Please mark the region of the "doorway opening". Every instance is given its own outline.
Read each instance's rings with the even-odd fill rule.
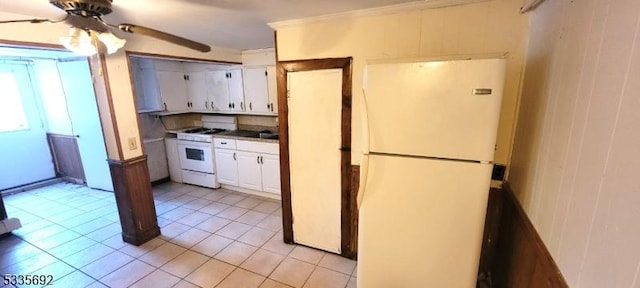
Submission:
[[[109,170],[106,151],[88,59],[65,51],[29,47],[7,46],[0,46],[0,84],[4,95],[0,110],[0,172],[3,176],[0,180],[0,191],[4,194],[19,192],[64,180],[96,189],[113,192],[113,186]]]

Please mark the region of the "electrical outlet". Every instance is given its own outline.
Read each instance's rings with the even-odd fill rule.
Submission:
[[[128,139],[128,146],[129,150],[136,150],[137,148],[137,144],[136,139],[135,137],[131,137],[129,138]]]

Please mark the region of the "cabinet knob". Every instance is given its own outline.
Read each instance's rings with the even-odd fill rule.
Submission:
[[[257,163],[260,164],[260,156],[257,156]]]
[[[211,109],[214,110],[215,110],[214,102],[212,100],[211,102]]]
[[[208,101],[205,101],[205,105],[206,109],[209,109],[209,106],[208,103],[209,105]]]
[[[235,160],[237,160],[236,154],[234,151],[233,158]]]
[[[229,105],[228,105],[230,109],[232,108],[232,104],[230,102]]]
[[[163,102],[164,108],[165,111],[169,110],[167,109],[167,105],[166,102]]]
[[[250,102],[249,107],[251,111],[252,109],[252,102]]]

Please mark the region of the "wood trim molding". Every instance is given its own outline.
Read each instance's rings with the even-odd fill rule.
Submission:
[[[289,132],[287,88],[287,73],[292,72],[307,71],[329,69],[342,69],[342,100],[341,125],[341,211],[342,236],[341,243],[342,256],[354,258],[356,254],[352,241],[357,241],[352,238],[356,229],[352,211],[354,197],[351,192],[352,186],[351,148],[352,88],[352,66],[353,58],[348,58],[334,58],[287,61],[278,61],[276,65],[277,73],[278,103],[278,113],[280,141],[280,160],[282,193],[283,225],[283,238],[286,243],[294,243],[292,217],[290,172],[289,145]]]
[[[504,183],[503,189],[492,189],[490,193],[480,265],[479,269],[480,274],[490,278],[494,287],[553,287],[562,288],[569,287],[554,260],[508,184]]]
[[[59,44],[41,43],[34,42],[16,41],[12,40],[0,39],[0,43],[4,46],[13,46],[16,48],[21,48],[28,47],[41,49],[52,50],[57,50],[68,51],[65,47]]]
[[[8,218],[8,217],[5,205],[4,204],[2,195],[0,192],[0,221],[2,221]]]
[[[242,65],[242,63],[240,62],[227,61],[221,60],[203,59],[187,57],[177,56],[166,55],[150,53],[139,52],[129,51],[125,51],[127,56],[139,56],[153,58],[163,59],[168,60],[187,61],[200,62],[204,62],[214,64],[225,64]]]
[[[114,185],[114,192],[122,229],[123,240],[128,243],[135,245],[140,245],[160,235],[160,230],[158,226],[156,213],[148,170],[146,156],[143,155],[135,158],[122,161],[118,160],[108,160]]]

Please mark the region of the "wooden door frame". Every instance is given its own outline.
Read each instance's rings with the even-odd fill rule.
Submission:
[[[355,241],[357,225],[357,213],[352,213],[356,202],[355,192],[351,188],[352,171],[351,162],[351,135],[352,103],[352,57],[346,58],[334,58],[287,61],[277,61],[278,116],[279,124],[280,161],[282,192],[281,191],[282,201],[283,237],[285,243],[294,243],[292,215],[289,150],[288,93],[288,72],[296,72],[329,69],[342,69],[342,94],[341,125],[341,245],[341,255],[350,258],[355,258],[356,254]]]

